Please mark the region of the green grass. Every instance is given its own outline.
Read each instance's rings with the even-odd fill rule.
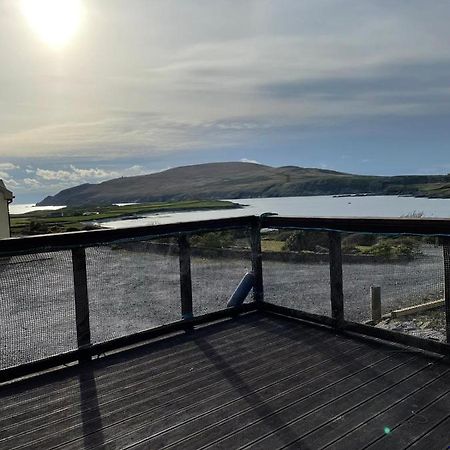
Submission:
[[[272,240],[263,240],[261,241],[262,251],[273,252],[279,252],[283,251],[283,247],[285,243],[284,241]]]
[[[75,207],[66,207],[62,209],[49,211],[48,210],[31,212],[19,215],[11,215],[11,231],[13,236],[32,234],[50,233],[80,230],[85,229],[87,222],[111,219],[118,219],[124,217],[139,217],[146,214],[161,212],[175,212],[218,209],[229,209],[241,207],[239,205],[230,201],[208,200],[193,200],[191,201],[165,202],[158,202],[143,204],[121,206]]]
[[[359,253],[364,254],[369,254],[372,247],[373,246],[361,245],[357,245],[356,244],[355,249],[357,249]]]

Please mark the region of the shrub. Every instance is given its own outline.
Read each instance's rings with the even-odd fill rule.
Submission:
[[[343,242],[342,249],[342,253],[345,254],[355,254],[359,253],[359,249],[358,249],[353,245],[344,245],[344,243]]]
[[[316,252],[319,248],[321,252],[327,251],[329,246],[328,237],[327,233],[322,232],[310,231],[295,231],[290,234],[286,240],[282,250],[295,251],[309,251]]]
[[[49,232],[49,228],[47,224],[43,222],[32,220],[29,225],[29,234],[33,235],[34,234],[45,234]]]
[[[191,245],[195,247],[214,248],[226,248],[232,246],[234,242],[234,237],[230,233],[226,232],[210,232],[203,234],[199,235],[195,235],[191,237]]]
[[[381,257],[388,258],[392,257],[393,253],[393,247],[389,243],[385,241],[381,241],[371,247],[367,251],[367,253],[372,255]]]
[[[401,237],[399,238],[391,238],[381,239],[374,245],[364,251],[364,253],[389,259],[404,258],[412,259],[416,255],[420,254],[419,245],[418,241],[416,239],[407,237]]]
[[[350,234],[346,236],[342,239],[342,246],[345,247],[368,246],[371,246],[377,243],[377,236],[374,234],[366,234],[356,233],[354,234]]]
[[[283,250],[293,251],[297,251],[298,252],[304,249],[305,244],[304,241],[304,237],[303,232],[299,231],[290,234],[287,238],[283,246]]]

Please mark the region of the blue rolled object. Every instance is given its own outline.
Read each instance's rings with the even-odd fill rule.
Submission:
[[[242,279],[234,292],[228,301],[227,307],[230,308],[241,306],[244,302],[250,291],[254,285],[254,276],[253,272],[247,272]]]

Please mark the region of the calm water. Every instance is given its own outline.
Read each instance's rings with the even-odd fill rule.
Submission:
[[[36,206],[36,204],[18,204],[12,203],[9,207],[10,214],[24,214],[30,212],[46,210],[56,210],[64,208],[66,206]],[[118,206],[134,205],[138,203],[120,203],[114,204]]]
[[[246,206],[242,209],[228,210],[215,210],[195,212],[162,213],[150,214],[140,219],[105,221],[101,225],[111,228],[119,228],[178,222],[250,215],[258,215],[268,212],[276,213],[283,216],[313,216],[324,217],[328,216],[341,217],[399,217],[418,214],[428,217],[450,218],[450,199],[434,199],[388,196],[346,197],[320,196],[308,197],[259,198],[231,200]],[[56,210],[64,207],[62,206],[37,207],[33,204],[10,204],[10,214],[20,214],[31,211],[42,210]]]
[[[341,217],[399,217],[416,214],[420,214],[426,217],[450,218],[450,199],[434,199],[388,196],[350,197],[315,196],[313,197],[294,197],[272,198],[240,199],[234,201],[246,206],[242,209],[193,212],[166,213],[147,215],[143,218],[131,220],[116,220],[103,223],[105,227],[118,228],[199,220],[250,215],[259,215],[266,212],[276,213],[283,216],[315,216],[324,217],[328,216]]]
[[[44,210],[57,210],[65,207],[63,206],[42,206],[38,207],[33,204],[17,204],[13,203],[8,206],[10,207],[9,208],[10,214],[22,214],[35,211]]]

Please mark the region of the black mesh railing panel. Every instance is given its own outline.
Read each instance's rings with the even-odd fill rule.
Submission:
[[[91,340],[94,344],[152,328],[181,319],[178,257],[168,243],[143,241],[129,244],[118,244],[86,249],[87,265],[88,289],[90,308]]]
[[[328,232],[289,230],[282,230],[268,230],[262,233],[264,296],[265,301],[282,306],[316,314],[331,315],[330,296],[330,278],[328,248]]]
[[[56,252],[0,258],[0,315],[1,319],[0,336],[0,369],[6,368],[38,360],[54,355],[73,350],[77,348],[73,283],[72,261],[70,251],[61,251]]]
[[[86,249],[87,290],[89,301],[91,342],[95,344],[181,320],[180,266],[178,243],[182,246],[183,299],[188,298],[188,252],[191,257],[193,312],[194,316],[225,309],[228,300],[246,273],[252,270],[250,240],[250,229],[219,231],[190,235],[188,239],[171,237],[105,245]],[[429,339],[445,341],[446,323],[444,301],[446,273],[450,275],[450,250],[447,243],[434,237],[351,233],[341,233],[343,270],[344,315],[346,320],[368,324]],[[77,348],[74,283],[71,250],[0,258],[0,370],[60,354]],[[331,316],[329,248],[330,233],[326,231],[283,229],[262,229],[264,297],[266,302],[315,314]],[[379,289],[381,300],[381,318],[374,323],[371,288]],[[77,270],[78,280],[84,280],[82,267]],[[77,299],[85,298],[82,285]],[[189,301],[185,301],[182,306],[187,310]],[[253,299],[250,291],[246,301]],[[446,287],[450,291],[450,276]]]
[[[195,316],[226,309],[228,300],[235,290],[246,273],[252,270],[249,234],[247,230],[240,230],[236,231],[224,231],[198,234],[190,237],[193,304],[193,312]],[[251,291],[245,301],[249,302],[252,298]]]
[[[395,311],[444,299],[444,267],[442,247],[434,243],[434,238],[395,236],[367,235],[367,243],[364,236],[360,234],[357,238],[343,239],[343,248],[344,256],[343,273],[345,316],[347,320],[366,323],[372,320],[371,295],[371,286],[380,287],[382,320],[377,326],[426,338],[442,340],[444,336],[443,321],[443,308],[426,309],[422,311],[408,309],[411,313]],[[361,245],[346,245],[351,240],[362,241]],[[394,317],[389,317],[394,311]]]

